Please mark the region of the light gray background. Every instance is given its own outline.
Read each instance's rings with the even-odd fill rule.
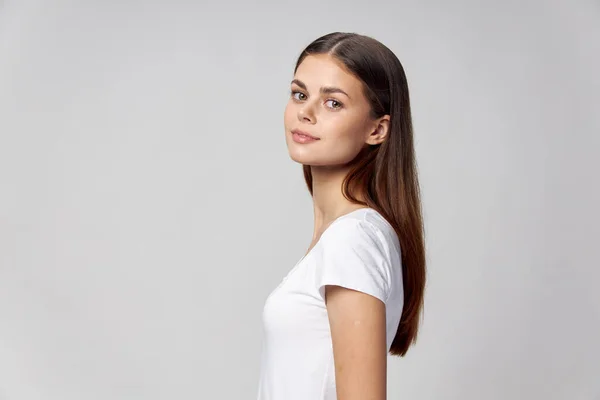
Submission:
[[[309,245],[313,226],[311,202],[299,166],[289,159],[283,136],[283,113],[295,58],[310,40],[334,30],[368,33],[388,45],[403,62],[409,79],[426,220],[429,272],[424,322],[418,344],[404,359],[390,358],[389,399],[468,399],[600,399],[599,191],[600,7],[598,1],[384,1],[263,3],[222,1],[214,4],[180,1],[5,1],[0,8],[0,399],[146,399],[255,399],[261,336],[260,318],[264,299]]]

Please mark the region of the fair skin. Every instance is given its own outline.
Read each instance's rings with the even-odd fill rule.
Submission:
[[[330,223],[340,216],[363,207],[346,200],[342,193],[342,182],[349,170],[348,164],[354,159],[363,147],[377,145],[385,141],[389,128],[389,115],[374,119],[370,115],[370,105],[363,91],[363,84],[338,61],[329,55],[309,55],[299,66],[292,81],[290,97],[284,115],[285,135],[290,157],[296,162],[311,166],[313,180],[314,232],[308,251],[314,246]],[[378,299],[364,293],[337,286],[326,286],[326,304],[330,325],[334,358],[337,400],[384,400],[386,396],[387,358],[385,304]],[[308,143],[298,143],[294,141],[291,132],[298,129],[319,139]],[[360,192],[357,197],[362,200]]]

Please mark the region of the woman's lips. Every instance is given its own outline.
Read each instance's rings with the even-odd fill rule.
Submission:
[[[320,139],[300,130],[294,130],[290,133],[292,133],[292,137],[295,142],[305,144],[303,143],[308,143],[316,141]]]

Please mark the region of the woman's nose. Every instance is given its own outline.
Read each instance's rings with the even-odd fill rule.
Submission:
[[[298,112],[298,119],[303,122],[309,122],[314,123],[315,121],[314,111],[312,109],[309,105],[303,105]]]

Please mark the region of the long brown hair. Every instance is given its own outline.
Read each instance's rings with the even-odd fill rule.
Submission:
[[[344,65],[347,70],[362,81],[365,93],[371,105],[371,117],[376,118],[390,114],[389,136],[379,145],[365,147],[351,163],[351,169],[343,182],[343,194],[349,201],[376,209],[393,227],[400,241],[404,292],[404,305],[398,329],[390,349],[391,355],[404,356],[416,339],[423,305],[426,276],[425,240],[416,160],[413,141],[413,133],[408,86],[403,66],[391,50],[375,39],[354,33],[335,32],[320,37],[307,46],[298,58],[294,73],[307,55],[328,53]],[[312,180],[311,167],[304,164],[303,169],[307,186],[312,196]],[[352,194],[359,192],[365,196],[366,202],[360,201]]]

